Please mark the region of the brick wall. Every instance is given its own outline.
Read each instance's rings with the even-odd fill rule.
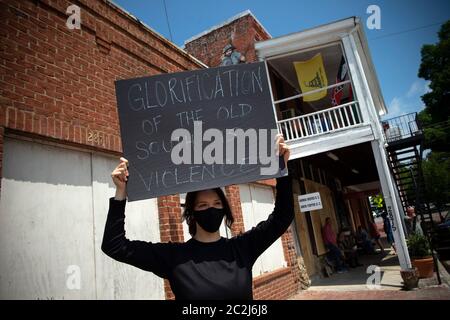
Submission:
[[[179,195],[174,195],[170,196],[158,197],[159,220],[161,239],[162,242],[183,242],[184,240],[183,228],[181,222],[182,217],[182,213],[180,205],[180,199]],[[167,280],[164,280],[164,286],[166,299],[173,300],[175,297]]]
[[[253,285],[253,290],[254,298],[265,300],[270,299],[279,300],[288,298],[297,292],[300,287],[301,276],[293,239],[294,238],[290,227],[281,237],[284,255],[288,267],[280,269],[274,271],[254,278]],[[225,188],[226,194],[228,200],[235,219],[232,229],[233,237],[245,231],[239,189],[238,185],[232,185]],[[272,185],[270,183],[265,185]]]
[[[230,205],[233,214],[234,220],[232,227],[232,235],[235,236],[245,232],[241,203],[240,198],[239,187],[236,185],[226,186],[225,189],[226,195]]]
[[[220,66],[223,48],[231,42],[238,51],[245,55],[248,62],[253,62],[257,61],[256,53],[254,47],[254,43],[261,40],[266,40],[271,37],[254,18],[252,15],[248,14],[220,28],[216,29],[211,32],[193,40],[185,44],[185,50],[210,67]]]
[[[207,65],[212,67],[220,65],[222,54],[222,50],[226,44],[232,43],[237,50],[245,55],[247,62],[253,62],[257,61],[256,52],[254,48],[254,43],[258,41],[269,39],[270,36],[251,14],[246,14],[229,23],[214,29],[210,32],[186,43],[185,50]],[[285,259],[287,263],[287,267],[256,277],[253,282],[254,299],[285,299],[297,292],[301,288],[305,288],[304,283],[308,280],[305,272],[300,272],[305,268],[302,260],[297,258],[292,231],[290,227],[287,232],[282,236],[282,241]],[[239,186],[230,186],[226,188],[227,198],[228,198],[235,217],[235,221],[232,232],[236,235],[245,230],[242,215],[242,209],[240,203]],[[260,184],[275,187],[275,179],[271,179],[257,182]]]
[[[106,150],[121,152],[118,120],[114,85],[114,81],[118,79],[200,68],[199,64],[169,43],[131,19],[121,11],[106,2],[90,0],[82,0],[76,3],[81,7],[82,30],[71,30],[66,27],[66,9],[71,3],[67,1],[2,1],[0,2],[1,22],[0,34],[2,39],[0,88],[1,102],[0,125],[9,128]]]
[[[1,39],[0,60],[0,170],[3,156],[3,135],[8,131],[86,148],[104,151],[119,155],[122,151],[114,85],[114,81],[119,79],[202,68],[203,66],[193,58],[133,19],[126,13],[105,1],[93,0],[67,1],[0,0],[0,35]],[[184,241],[178,195],[158,198],[161,241]],[[66,8],[74,2],[81,8],[81,30],[71,30],[66,27]],[[166,286],[166,298],[174,298],[170,289]]]
[[[124,12],[108,2],[97,0],[84,0],[74,1],[81,9],[81,30],[71,30],[66,27],[66,9],[73,2],[65,1],[0,0],[0,35],[1,39],[0,64],[0,178],[2,165],[4,134],[10,132],[77,146],[83,148],[109,152],[118,155],[122,153],[114,84],[114,80],[163,73],[196,69],[204,67],[199,62],[135,20]],[[282,239],[288,267],[283,270],[255,279],[255,298],[274,299],[283,299],[294,293],[298,285],[297,264],[293,250],[291,233],[287,232]],[[212,65],[218,64],[223,46],[231,39],[236,47],[247,56],[248,61],[255,61],[254,39],[264,39],[269,37],[250,15],[241,19],[242,25],[228,26],[209,57],[199,54],[198,58]],[[158,197],[161,241],[183,242],[179,196]],[[238,186],[230,186],[225,189],[237,219],[232,230],[235,235],[244,231]],[[166,299],[173,299],[173,294],[165,281]],[[232,38],[225,36],[231,29],[233,33]]]

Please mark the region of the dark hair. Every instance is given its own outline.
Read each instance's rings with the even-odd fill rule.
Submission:
[[[198,191],[188,192],[186,196],[185,202],[185,206],[183,214],[183,221],[186,220],[189,228],[189,232],[193,237],[196,233],[196,224],[195,219],[193,215],[195,203],[198,193],[206,190],[200,190]],[[221,188],[213,188],[212,191],[216,192],[220,199],[222,203],[223,208],[226,219],[226,226],[231,229],[232,224],[234,223],[234,219],[232,213],[232,212],[227,199],[224,193]]]

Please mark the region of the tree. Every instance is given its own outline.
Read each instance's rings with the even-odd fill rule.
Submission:
[[[381,193],[374,196],[369,197],[369,199],[372,211],[376,212],[377,216],[378,215],[382,212],[383,212],[384,206],[384,199],[382,194]]]
[[[435,44],[428,44],[423,46],[421,50],[421,64],[419,68],[418,76],[430,82],[429,86],[431,91],[423,95],[422,99],[425,105],[425,109],[419,113],[419,119],[424,127],[425,143],[425,148],[429,148],[433,151],[450,152],[450,132],[449,128],[450,104],[450,20],[442,25],[438,35],[439,41]]]
[[[427,158],[422,164],[422,168],[426,186],[426,195],[428,200],[434,204],[440,213],[450,201],[450,158],[448,153],[431,152],[427,157]]]

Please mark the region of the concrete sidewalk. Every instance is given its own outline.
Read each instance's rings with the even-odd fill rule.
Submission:
[[[450,290],[445,280],[439,287],[436,277],[420,280],[418,289],[410,291],[403,291],[403,281],[400,274],[400,268],[397,256],[392,252],[386,250],[384,254],[370,255],[360,257],[360,262],[364,266],[348,270],[350,272],[339,274],[334,274],[330,277],[326,278],[315,278],[311,280],[311,285],[309,289],[301,291],[290,299],[297,300],[325,300],[329,299],[346,300],[401,300],[405,299],[420,300],[450,300]],[[375,283],[373,274],[374,266],[378,266],[380,271],[378,278],[380,281],[377,286],[373,286]]]
[[[360,263],[364,266],[355,268],[350,268],[348,272],[340,274],[335,273],[331,277],[325,278],[316,278],[311,280],[311,287],[307,290],[314,291],[321,291],[325,290],[330,291],[353,291],[370,290],[367,285],[368,279],[370,284],[375,283],[368,278],[373,274],[373,270],[375,266],[379,267],[381,271],[379,277],[381,279],[379,290],[401,290],[403,286],[400,272],[400,268],[397,256],[387,250],[383,254],[359,256]],[[373,266],[371,271],[369,266]]]

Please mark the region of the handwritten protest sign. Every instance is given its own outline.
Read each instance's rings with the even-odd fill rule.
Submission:
[[[130,176],[127,185],[128,200],[133,201],[164,195],[180,193],[276,177],[286,174],[286,169],[280,170],[279,157],[274,154],[274,140],[277,132],[266,68],[264,63],[253,63],[168,74],[116,81],[116,91],[124,157],[128,159]]]

